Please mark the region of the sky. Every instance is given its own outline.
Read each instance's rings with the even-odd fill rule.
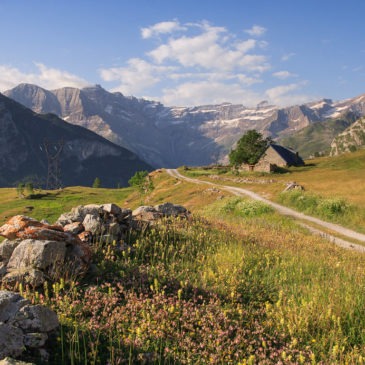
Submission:
[[[228,102],[251,107],[265,100],[274,105],[283,106],[299,104],[324,98],[339,100],[350,98],[365,93],[365,0],[357,0],[147,0],[0,0],[0,93],[22,83],[31,83],[50,90],[67,86],[80,88],[97,84],[109,91],[159,101],[168,106],[193,106]]]

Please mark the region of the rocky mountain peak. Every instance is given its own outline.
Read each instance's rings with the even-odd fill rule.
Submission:
[[[32,84],[22,83],[10,91],[4,92],[4,95],[11,97],[16,100],[20,103],[38,113],[51,113],[60,114],[61,110],[57,99],[52,92],[38,86]]]
[[[99,85],[93,85],[82,89],[68,88],[54,90],[50,93],[56,97],[60,112],[58,114],[68,122],[85,127],[134,152],[155,167],[174,167],[182,165],[200,165],[214,163],[225,157],[239,137],[249,129],[255,129],[267,136],[277,138],[290,135],[312,124],[336,118],[350,112],[359,117],[365,114],[365,95],[335,103],[329,99],[323,99],[305,104],[282,108],[272,105],[265,101],[260,102],[256,107],[247,107],[241,104],[224,103],[217,105],[206,105],[191,107],[167,107],[157,102],[125,96],[120,93],[110,93]],[[49,104],[34,95],[34,102],[29,92],[27,98],[16,88],[6,94],[23,104],[24,99],[33,110],[40,105],[44,112],[55,112],[54,108],[49,110]]]

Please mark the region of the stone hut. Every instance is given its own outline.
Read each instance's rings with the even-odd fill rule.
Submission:
[[[241,166],[241,170],[248,171],[269,172],[273,172],[280,168],[284,168],[292,166],[302,166],[305,164],[303,160],[298,153],[290,149],[277,144],[272,143],[268,147],[256,165],[248,165],[246,164]]]

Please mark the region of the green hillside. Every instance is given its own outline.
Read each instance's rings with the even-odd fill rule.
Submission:
[[[287,137],[278,138],[278,143],[291,148],[298,152],[304,159],[318,154],[323,155],[328,155],[330,151],[330,145],[335,137],[351,125],[355,121],[355,117],[351,113],[343,118],[324,121],[325,122],[318,122],[310,125],[298,131]]]

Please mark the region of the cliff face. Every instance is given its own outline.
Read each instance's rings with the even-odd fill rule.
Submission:
[[[330,155],[335,156],[347,152],[352,152],[356,150],[360,147],[365,146],[365,119],[363,118],[358,120],[346,129],[341,133],[332,141],[331,146],[331,150]]]
[[[297,106],[279,108],[263,102],[253,108],[227,103],[219,105],[208,105],[193,107],[166,107],[156,102],[124,96],[120,93],[111,93],[98,86],[89,87],[82,89],[69,88],[47,91],[36,86],[24,84],[6,92],[8,96],[37,111],[55,113],[68,122],[85,127],[112,141],[134,152],[141,158],[156,167],[174,167],[184,165],[203,165],[219,161],[225,157],[238,139],[249,129],[255,129],[272,138],[288,136],[312,124],[339,117],[344,113],[350,112],[360,117],[365,115],[365,95],[336,103],[328,99]]]
[[[44,184],[47,174],[47,158],[44,145],[45,141],[56,142],[63,140],[64,144],[60,157],[61,173],[61,179],[64,185],[86,185],[90,187],[96,176],[100,178],[104,187],[115,187],[119,184],[127,185],[128,180],[136,171],[152,169],[148,164],[142,161],[133,153],[117,145],[86,129],[75,126],[64,121],[53,114],[39,115],[8,98],[0,94],[0,128],[2,132],[0,136],[0,186],[11,186],[25,180],[30,179]]]

